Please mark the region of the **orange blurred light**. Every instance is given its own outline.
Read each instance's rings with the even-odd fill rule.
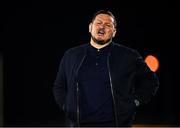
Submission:
[[[157,71],[159,67],[159,63],[158,59],[154,56],[152,55],[148,55],[145,59],[145,61],[149,67],[153,72],[156,72]]]

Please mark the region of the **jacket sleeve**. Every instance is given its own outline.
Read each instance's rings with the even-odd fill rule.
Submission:
[[[135,95],[136,99],[141,103],[139,104],[143,104],[146,103],[150,101],[152,97],[153,96],[155,95],[159,87],[159,81],[157,75],[156,76],[155,72],[151,71],[150,69],[144,61],[142,57],[141,57],[139,53],[138,54],[137,52],[138,56],[136,60],[136,74],[135,78],[136,76],[135,87]]]
[[[66,93],[66,81],[65,66],[65,55],[64,55],[61,60],[57,74],[56,78],[54,82],[53,90],[53,94],[55,98],[56,103],[59,105],[60,109],[64,110],[65,97]]]

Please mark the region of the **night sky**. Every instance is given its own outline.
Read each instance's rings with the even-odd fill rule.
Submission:
[[[49,1],[36,2],[38,1],[5,2],[2,4],[1,19],[1,40],[0,51],[3,57],[3,77],[4,99],[4,126],[63,126],[63,112],[59,110],[52,94],[52,88],[61,58],[66,50],[72,47],[85,43],[89,43],[90,37],[88,30],[88,26],[94,13],[99,10],[104,9],[110,10],[115,16],[117,20],[117,34],[113,41],[115,42],[130,47],[139,51],[143,58],[150,54],[156,56],[159,60],[160,66],[157,72],[160,83],[160,87],[156,95],[151,102],[146,105],[139,107],[136,118],[135,124],[153,125],[180,126],[179,84],[178,77],[179,64],[178,59],[179,49],[178,45],[179,41],[179,16],[177,3],[166,1],[133,2],[129,1],[124,2],[115,0],[107,1],[96,0],[72,1],[69,0],[57,2]]]

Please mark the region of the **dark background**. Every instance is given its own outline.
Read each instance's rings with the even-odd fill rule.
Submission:
[[[152,125],[171,126],[180,126],[179,95],[179,87],[178,74],[179,66],[178,58],[179,50],[178,46],[179,40],[179,16],[177,3],[166,1],[157,1],[141,2],[105,0],[95,0],[73,1],[68,0],[59,2],[47,1],[38,2],[36,1],[16,1],[12,3],[6,2],[2,4],[3,7],[1,13],[1,45],[0,49],[3,57],[3,62],[4,112],[4,126],[62,126],[63,122],[63,114],[59,109],[54,100],[52,93],[52,88],[56,75],[59,63],[64,52],[69,48],[85,43],[89,43],[90,36],[88,32],[88,26],[94,13],[101,9],[107,9],[113,12],[117,19],[118,25],[117,35],[114,39],[115,42],[119,43],[138,50],[144,59],[149,53],[154,55],[160,60],[160,66],[157,72],[160,82],[160,87],[156,95],[150,103],[139,108],[135,122],[135,124],[148,126]]]

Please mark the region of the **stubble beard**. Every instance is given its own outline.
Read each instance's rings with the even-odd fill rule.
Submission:
[[[92,40],[97,44],[99,45],[103,45],[108,43],[113,39],[109,38],[109,39],[105,41],[106,40],[98,40],[93,36],[91,35]]]

